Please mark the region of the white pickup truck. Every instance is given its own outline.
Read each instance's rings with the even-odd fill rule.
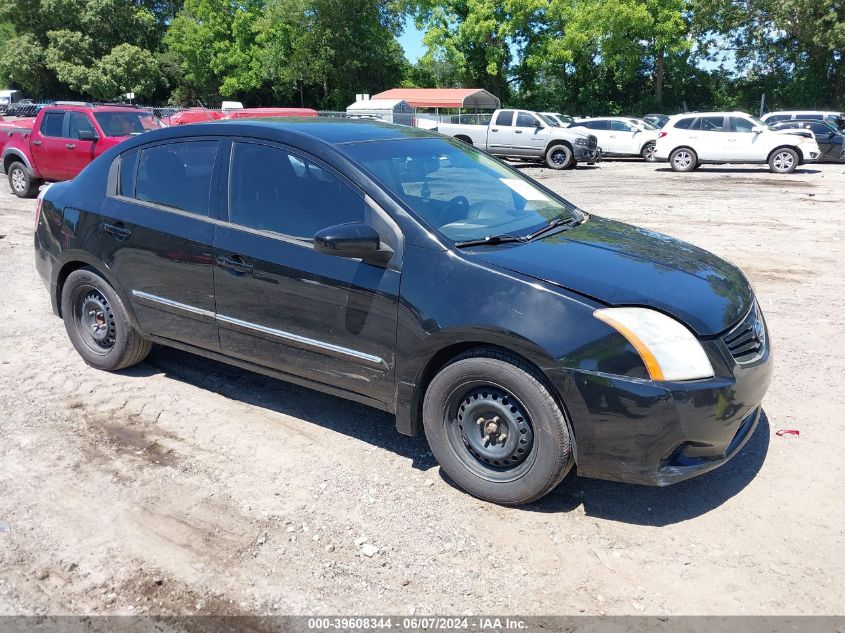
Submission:
[[[456,124],[440,123],[434,130],[482,149],[495,156],[544,161],[551,169],[568,169],[582,161],[592,164],[601,160],[601,150],[597,144],[596,136],[561,127],[555,120],[532,111],[507,109],[495,111],[489,125]]]

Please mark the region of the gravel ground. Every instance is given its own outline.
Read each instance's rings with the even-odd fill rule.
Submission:
[[[589,211],[654,229],[692,242],[740,264],[752,280],[768,319],[776,357],[775,378],[764,404],[767,416],[738,458],[711,474],[663,490],[570,477],[544,500],[519,510],[497,507],[466,496],[442,478],[424,440],[398,436],[390,415],[184,353],[157,347],[144,364],[119,374],[101,373],[84,365],[71,346],[34,269],[31,239],[34,202],[16,200],[0,182],[0,573],[0,614],[304,614],[308,613],[689,614],[841,614],[845,609],[845,468],[837,438],[845,436],[843,409],[845,274],[845,167],[817,164],[784,177],[759,168],[704,168],[691,174],[675,174],[660,166],[618,160],[563,173],[526,165],[524,170]],[[800,429],[800,437],[775,435],[779,429]]]

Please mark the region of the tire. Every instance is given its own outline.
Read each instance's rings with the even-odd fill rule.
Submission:
[[[570,433],[565,416],[536,371],[515,357],[497,350],[476,350],[459,355],[436,375],[427,388],[423,402],[423,424],[432,453],[448,477],[469,494],[497,504],[516,505],[527,503],[542,497],[560,483],[574,463]]]
[[[770,171],[774,173],[786,174],[794,172],[800,161],[798,153],[794,150],[790,148],[777,148],[770,156],[768,162]]]
[[[674,150],[669,157],[670,164],[673,171],[682,172],[688,172],[694,169],[698,163],[698,158],[695,152],[689,148],[683,147]]]
[[[12,162],[7,171],[10,188],[15,195],[20,198],[32,198],[37,196],[41,181],[30,176],[25,166],[20,162]]]
[[[62,289],[61,308],[66,330],[73,345],[85,362],[95,368],[107,371],[117,371],[142,362],[149,354],[152,344],[141,336],[133,327],[121,299],[114,290],[94,269],[86,267],[72,272],[66,279]],[[93,331],[95,324],[99,329]]]
[[[567,169],[575,166],[574,156],[572,151],[567,145],[561,144],[550,147],[547,151],[545,157],[546,165],[550,168],[558,170]]]
[[[654,162],[657,160],[655,159],[656,143],[654,142],[648,142],[642,149],[640,153],[643,159],[647,162]]]

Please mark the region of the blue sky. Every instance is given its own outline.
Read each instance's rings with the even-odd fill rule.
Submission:
[[[416,62],[426,50],[422,42],[423,32],[417,29],[412,18],[406,18],[405,23],[405,27],[402,36],[399,38],[399,42],[403,48],[406,56],[411,63]]]

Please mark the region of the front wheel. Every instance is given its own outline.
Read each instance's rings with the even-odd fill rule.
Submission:
[[[791,173],[796,169],[799,163],[799,157],[795,150],[788,148],[780,148],[771,155],[768,162],[771,172],[784,174]]]
[[[37,196],[41,181],[35,178],[31,177],[25,166],[20,162],[13,162],[8,169],[8,177],[11,190],[17,196],[21,198],[31,198]]]
[[[567,169],[575,165],[574,155],[571,149],[565,145],[555,145],[548,149],[546,153],[546,163],[550,168],[558,170]]]
[[[446,474],[462,489],[479,498],[504,505],[518,505],[538,499],[554,488],[571,469],[573,462],[569,429],[563,413],[537,372],[515,357],[495,350],[480,350],[460,355],[438,373],[427,388],[423,404],[423,421],[430,448]]]
[[[71,273],[63,284],[61,301],[62,315],[68,335],[77,351],[87,364],[106,371],[114,371],[126,368],[144,361],[151,348],[151,343],[145,339],[133,328],[125,307],[116,292],[93,268],[82,268]]]
[[[668,159],[673,170],[679,172],[688,172],[694,169],[698,163],[698,158],[696,154],[692,149],[686,148],[680,148],[673,151]]]

